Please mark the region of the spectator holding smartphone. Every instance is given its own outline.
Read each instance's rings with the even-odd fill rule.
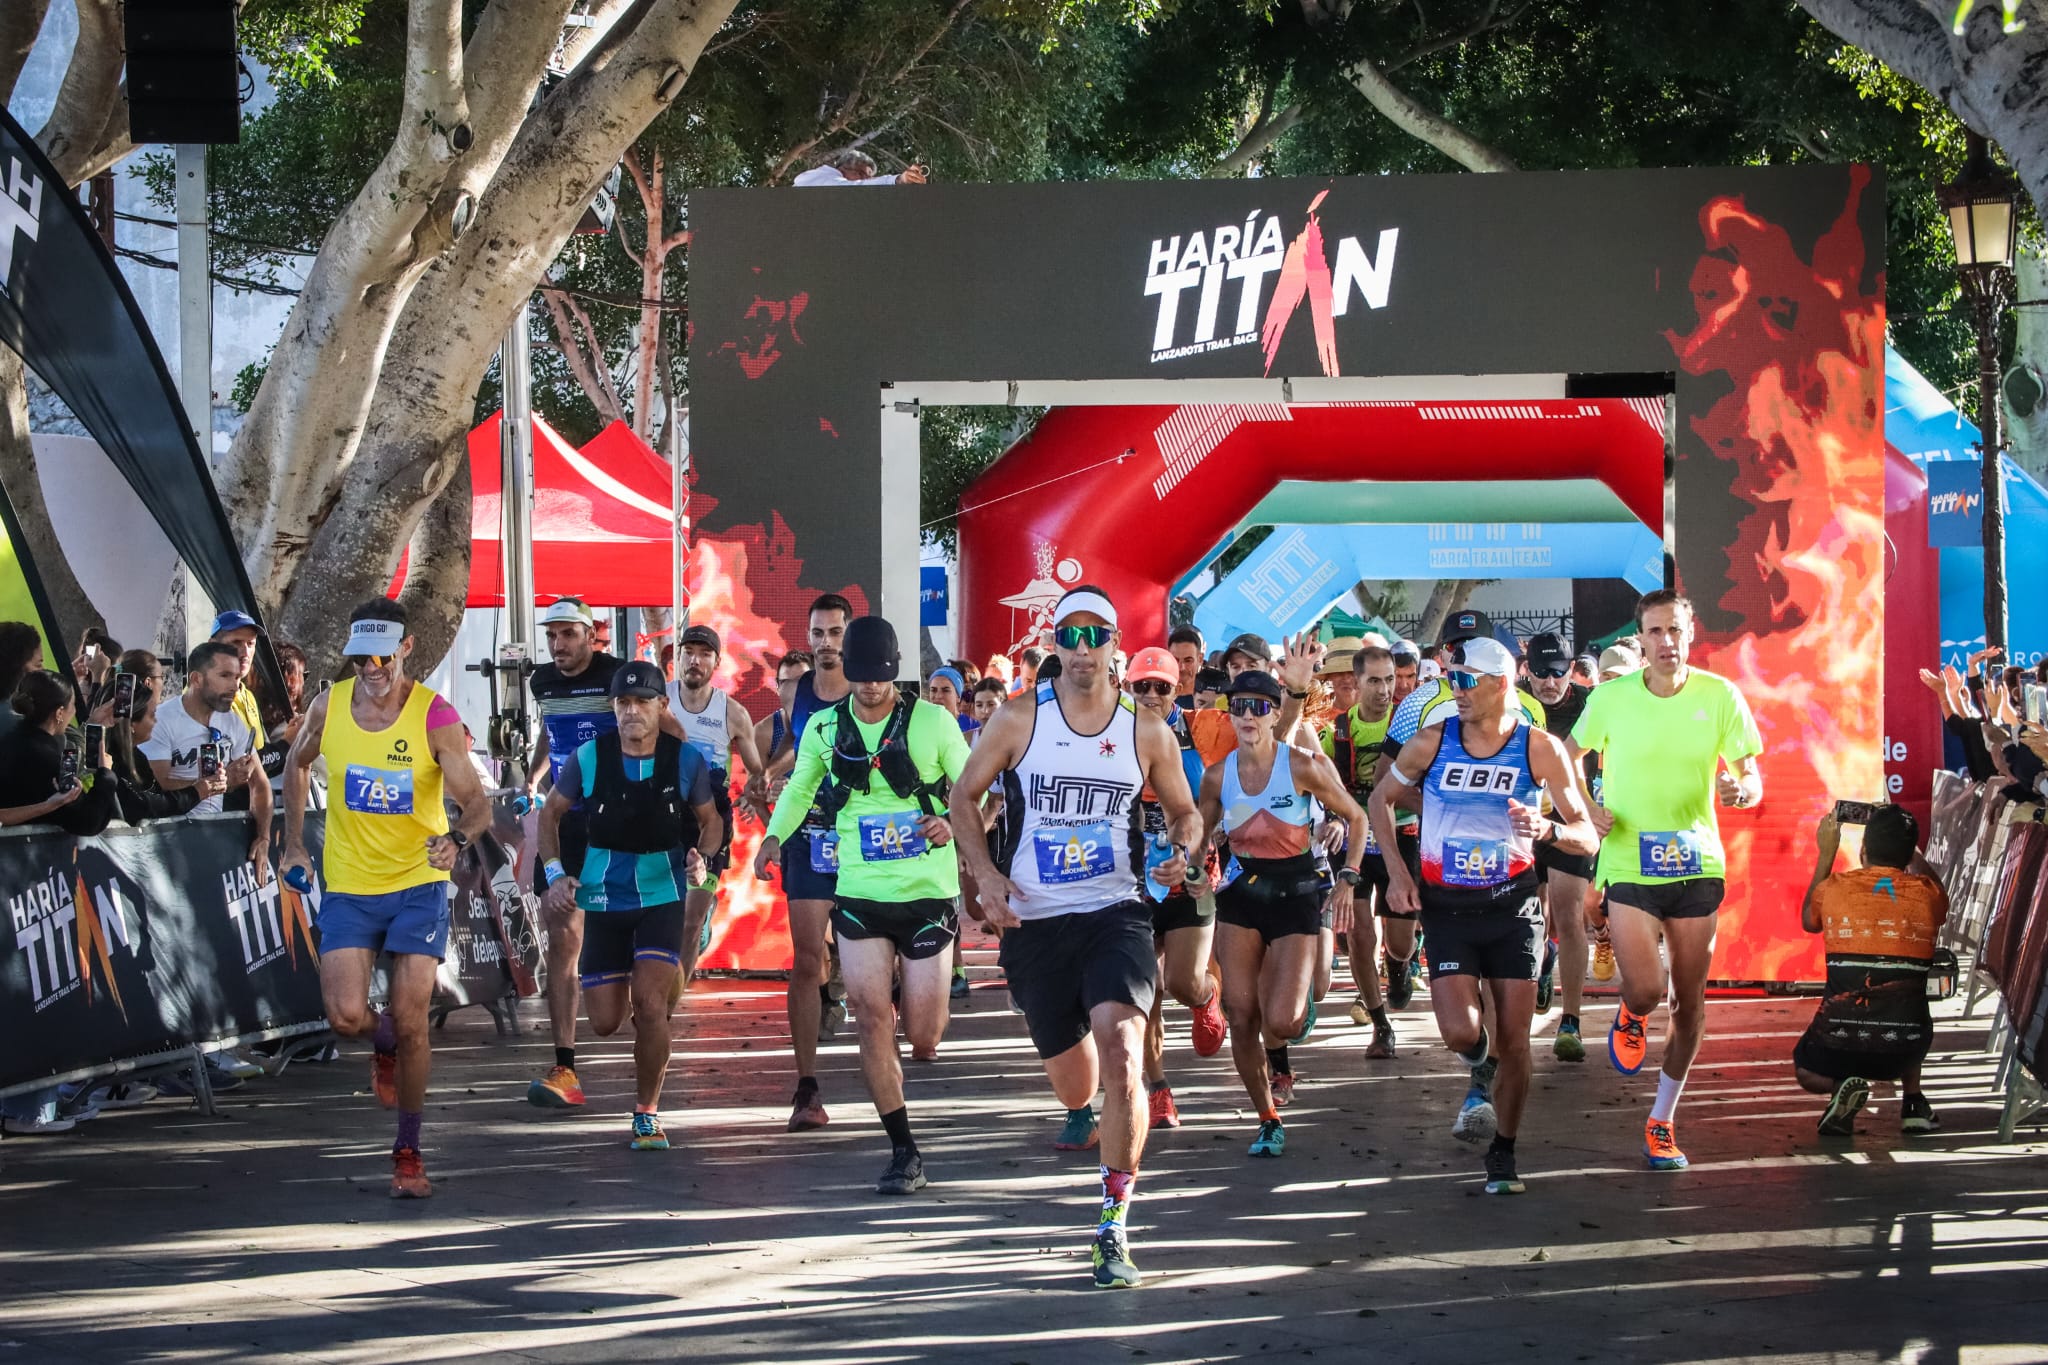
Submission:
[[[163,664],[151,650],[135,649],[120,655],[115,682],[125,675],[132,678],[133,699],[124,715],[117,707],[106,735],[113,773],[118,781],[117,798],[122,819],[135,826],[149,819],[172,818],[190,813],[201,801],[220,796],[228,789],[225,769],[190,786],[167,792],[158,786],[153,766],[139,751],[154,735],[164,679]]]
[[[76,737],[68,733],[75,714],[75,694],[71,683],[57,673],[39,669],[24,673],[10,700],[18,722],[0,741],[0,826],[40,823],[53,824],[76,836],[98,835],[117,814],[114,782],[104,745],[100,755],[101,767],[90,774],[82,771]]]
[[[1921,1067],[1933,1037],[1926,982],[1938,935],[1949,911],[1948,897],[1919,853],[1917,821],[1904,807],[1886,804],[1871,809],[1865,827],[1860,868],[1835,873],[1841,823],[1831,809],[1816,829],[1818,861],[1801,910],[1802,928],[1824,936],[1827,983],[1822,1004],[1791,1054],[1797,1080],[1807,1092],[1832,1095],[1818,1125],[1822,1137],[1852,1137],[1854,1116],[1869,1098],[1871,1080],[1896,1081],[1902,1094],[1901,1129],[1908,1134],[1934,1131],[1940,1124],[1922,1090]]]
[[[270,783],[262,779],[254,731],[230,710],[242,685],[244,666],[234,646],[212,641],[195,646],[189,657],[185,692],[160,704],[155,713],[153,733],[138,751],[150,761],[159,789],[170,792],[193,787],[216,771],[225,777],[227,791],[247,788],[255,834],[249,851],[261,881],[268,875],[268,840],[273,804]],[[213,813],[224,809],[222,794],[200,799],[194,813]]]

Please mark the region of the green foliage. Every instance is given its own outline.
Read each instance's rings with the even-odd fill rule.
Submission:
[[[943,546],[950,555],[957,550],[958,514],[966,488],[1007,450],[1027,435],[1048,409],[998,406],[924,408],[920,423],[921,485],[921,524],[926,542]]]
[[[252,405],[267,368],[267,361],[252,363],[243,367],[238,373],[230,393],[230,403],[238,413],[246,414]]]
[[[340,79],[330,61],[339,51],[359,44],[358,34],[367,10],[367,0],[249,0],[239,15],[238,34],[242,52],[262,62],[280,84],[304,86],[316,83],[334,84]]]

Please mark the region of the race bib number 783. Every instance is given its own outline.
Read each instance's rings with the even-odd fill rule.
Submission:
[[[410,769],[383,770],[359,764],[348,764],[344,778],[344,801],[347,809],[364,814],[392,815],[414,813],[414,774]]]

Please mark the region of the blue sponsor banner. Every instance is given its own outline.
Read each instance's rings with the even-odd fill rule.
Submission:
[[[1983,495],[1981,461],[1943,460],[1929,462],[1925,467],[1928,485],[1928,544],[1935,548],[1979,548],[1982,544]]]
[[[920,584],[921,624],[925,626],[945,626],[949,620],[950,596],[947,570],[944,565],[921,565],[920,570]]]

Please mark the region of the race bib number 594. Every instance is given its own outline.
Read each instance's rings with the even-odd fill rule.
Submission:
[[[360,813],[386,815],[414,813],[413,773],[410,769],[384,770],[358,764],[349,764],[345,771],[344,798],[346,808]]]

